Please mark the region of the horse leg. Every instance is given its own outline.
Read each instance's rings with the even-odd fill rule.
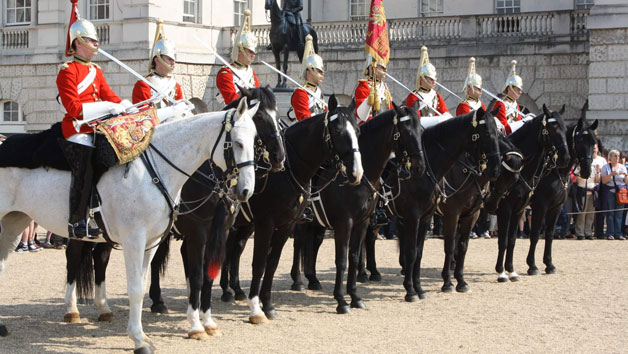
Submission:
[[[259,304],[260,300],[259,298],[261,281],[265,271],[270,247],[274,229],[273,220],[262,220],[256,219],[254,245],[252,268],[252,277],[248,299],[248,304],[251,311],[249,315],[249,321],[253,324],[267,323],[268,319],[262,310]]]
[[[308,224],[307,231],[304,248],[304,274],[308,281],[308,290],[322,290],[322,286],[316,275],[316,262],[318,253],[324,239],[325,228]]]
[[[229,234],[226,241],[225,248],[225,253],[226,257],[222,265],[221,269],[220,282],[220,286],[222,290],[221,300],[224,302],[230,302],[234,300],[233,295],[229,289],[229,274],[230,266],[233,257],[232,254],[235,247],[236,239],[235,232]]]
[[[202,323],[206,333],[211,336],[221,336],[222,334],[218,329],[218,327],[216,323],[213,319],[211,315],[211,294],[213,283],[214,281],[205,274],[202,288],[201,293],[201,315]]]
[[[65,252],[66,260],[66,291],[65,300],[66,312],[64,316],[64,322],[71,323],[75,323],[80,322],[80,314],[77,305],[77,287],[83,289],[81,298],[85,298],[89,296],[91,292],[94,272],[92,266],[92,252],[91,247],[94,244],[70,239]],[[80,282],[82,285],[77,284]]]
[[[382,278],[380,273],[377,269],[375,251],[375,243],[377,238],[376,236],[378,233],[379,227],[368,226],[365,238],[366,260],[366,267],[371,273],[369,280],[379,282]]]
[[[347,292],[351,297],[351,307],[365,309],[366,307],[363,301],[357,293],[356,279],[357,273],[357,263],[359,262],[360,254],[363,248],[362,245],[368,225],[368,219],[359,224],[353,226],[350,238],[349,265],[347,279]]]
[[[149,292],[149,296],[152,301],[151,310],[152,313],[167,314],[168,310],[163,299],[160,286],[160,276],[165,270],[170,247],[170,241],[171,237],[167,237],[158,247],[154,257],[151,263],[151,280]]]
[[[510,225],[512,215],[510,206],[504,204],[508,204],[507,200],[503,200],[500,205],[500,209],[497,210],[498,228],[498,255],[495,269],[498,274],[498,282],[508,282],[508,277],[504,270],[504,258],[508,243],[508,232]]]
[[[280,55],[281,51],[280,49],[276,49],[274,45],[273,48],[273,54],[275,58],[275,62],[277,70],[280,71],[281,71],[281,59]],[[280,74],[277,74],[278,81],[277,82],[276,88],[280,88],[281,87],[282,77]]]
[[[529,275],[536,275],[540,274],[540,273],[535,263],[535,257],[536,247],[539,239],[539,235],[543,224],[544,217],[547,212],[547,208],[537,204],[533,204],[533,210],[531,218],[530,233],[530,244],[526,262],[529,267],[527,273]],[[546,237],[547,240],[547,234]]]
[[[272,283],[280,258],[283,247],[293,230],[293,227],[286,227],[281,229],[276,230],[271,241],[271,251],[267,258],[266,266],[260,292],[260,299],[263,305],[263,309],[264,313],[268,319],[275,319],[277,316],[276,311],[271,299]]]
[[[456,236],[459,217],[459,210],[455,210],[449,211],[450,208],[445,208],[446,210],[443,219],[444,249],[445,256],[443,269],[442,270],[441,275],[444,282],[441,288],[441,292],[453,292],[453,284],[451,278],[451,265],[456,247]]]
[[[468,216],[461,218],[458,233],[458,239],[456,243],[456,249],[455,254],[456,266],[454,272],[454,276],[457,281],[456,292],[467,292],[469,289],[468,283],[464,280],[464,264],[469,242],[469,235],[475,224],[480,213],[479,210]]]
[[[557,220],[560,214],[562,208],[562,204],[558,206],[549,210],[546,217],[546,230],[544,254],[543,261],[546,266],[545,270],[546,274],[556,274],[556,268],[552,262],[552,245],[554,237],[553,234]],[[546,231],[551,230],[552,232]]]
[[[508,279],[512,282],[521,280],[519,276],[514,270],[513,260],[514,256],[514,250],[517,237],[517,232],[519,225],[519,221],[521,217],[522,213],[515,213],[511,219],[508,231],[508,243],[505,261],[505,268],[508,273],[509,271]]]
[[[413,265],[415,264],[417,256],[417,237],[419,226],[419,222],[418,217],[413,216],[409,218],[405,218],[405,223],[403,228],[400,233],[401,248],[403,255],[403,261],[400,260],[404,271],[404,278],[403,285],[406,291],[405,300],[406,302],[414,302],[420,299],[413,284]]]
[[[419,224],[418,232],[416,250],[417,248],[416,260],[414,264],[413,275],[413,282],[414,288],[420,299],[424,299],[427,298],[426,293],[421,287],[420,276],[420,268],[424,246],[427,229],[429,225],[429,218],[426,220],[424,217]]]
[[[363,242],[361,246],[359,251],[357,264],[356,266],[357,276],[356,281],[363,283],[369,282],[368,281],[368,275],[366,271],[365,263],[366,255],[366,244]]]
[[[254,230],[254,226],[251,224],[246,227],[238,229],[236,240],[235,247],[232,253],[230,265],[230,281],[229,286],[233,289],[235,293],[234,297],[236,301],[244,301],[248,299],[245,293],[241,288],[239,280],[239,269],[241,256],[249,238]]]
[[[109,262],[112,249],[112,245],[105,243],[97,243],[92,252],[93,260],[94,264],[95,286],[94,302],[99,311],[98,321],[111,322],[113,318],[113,314],[108,305],[106,295],[106,285],[105,281],[106,273],[106,269]]]
[[[306,236],[304,229],[304,225],[296,225],[294,233],[293,252],[293,261],[291,270],[290,274],[294,284],[291,285],[291,290],[296,291],[303,291],[305,288],[301,275],[302,261],[304,249],[304,239]]]
[[[187,271],[186,275],[188,286],[188,297],[187,318],[191,328],[187,331],[188,338],[200,340],[207,339],[207,334],[200,320],[200,316],[199,312],[201,292],[204,279],[204,257],[207,237],[207,233],[204,227],[199,227],[187,237],[183,245],[185,252],[185,257],[187,265]]]
[[[289,56],[289,51],[287,47],[288,46],[284,47],[283,56],[283,72],[286,73],[287,73],[288,62]],[[282,78],[282,82],[281,86],[282,88],[286,88],[287,79],[286,78]]]
[[[336,309],[337,313],[342,314],[350,313],[351,311],[349,306],[344,298],[343,283],[344,274],[347,264],[347,251],[349,240],[349,225],[340,225],[335,228],[334,234],[335,240],[335,253],[336,275],[334,290],[334,297],[338,304]]]

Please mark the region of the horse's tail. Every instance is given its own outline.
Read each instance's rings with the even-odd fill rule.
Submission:
[[[94,290],[94,278],[93,255],[92,253],[95,243],[91,242],[86,242],[70,239],[66,250],[67,272],[67,283],[70,284],[75,281],[76,287],[76,294],[79,301],[82,302],[87,299],[93,298]]]
[[[164,275],[166,270],[169,258],[170,245],[170,241],[172,237],[169,235],[158,247],[151,263],[151,268],[155,269],[156,268],[158,269],[160,276]]]
[[[226,238],[227,240],[228,230],[227,223],[231,224],[234,218],[228,214],[227,209],[224,203],[219,202],[216,208],[213,220],[205,249],[205,258],[204,260],[207,267],[207,275],[212,280],[216,279],[220,271],[223,262],[225,258]]]

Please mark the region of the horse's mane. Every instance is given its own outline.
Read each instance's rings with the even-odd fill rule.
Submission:
[[[535,140],[537,136],[533,134],[538,128],[542,120],[545,116],[544,112],[530,121],[524,123],[522,127],[516,130],[516,131],[509,135],[509,139],[516,145],[523,143],[527,139],[531,138],[532,136]]]
[[[264,107],[275,108],[276,106],[276,99],[274,95],[271,90],[267,87],[256,87],[249,89],[252,94],[249,98],[252,99],[256,99],[260,101],[260,107]],[[237,108],[242,98],[246,96],[241,95],[240,97],[224,107],[223,110],[225,110],[233,108]]]
[[[500,152],[503,154],[510,151],[515,151],[519,152],[519,149],[515,146],[513,142],[504,136],[503,134],[499,133],[499,140],[498,138]]]
[[[361,133],[367,133],[371,131],[376,131],[380,130],[382,126],[386,124],[391,117],[395,114],[395,110],[388,110],[378,115],[372,119],[367,121],[359,127]]]
[[[475,112],[472,112],[446,120],[434,126],[428,128],[424,130],[423,136],[425,139],[434,140],[439,140],[451,135],[457,136],[458,132],[464,129],[469,124],[469,120]]]

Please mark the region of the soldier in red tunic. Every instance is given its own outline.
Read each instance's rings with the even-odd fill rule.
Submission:
[[[146,79],[163,93],[174,100],[179,100],[183,99],[181,87],[171,75],[175,67],[176,51],[174,43],[166,39],[163,33],[163,21],[159,20],[157,27],[157,33],[151,53],[151,58],[149,70],[149,74]],[[145,101],[158,94],[147,84],[143,80],[138,80],[133,88],[132,100],[134,104]],[[157,108],[167,105],[167,100],[165,99],[160,102],[156,103]]]
[[[451,117],[444,100],[440,94],[434,90],[436,83],[436,70],[429,60],[428,51],[427,47],[423,46],[421,52],[420,62],[416,78],[416,90],[408,95],[405,104],[408,107],[412,106],[418,99],[421,104],[420,109],[417,111],[421,117],[431,117],[438,116],[440,121]],[[422,119],[422,124],[425,124],[428,120]]]
[[[523,124],[519,106],[516,100],[521,96],[523,83],[522,82],[522,78],[516,74],[516,61],[512,59],[511,66],[511,72],[500,94],[498,96],[503,102],[496,100],[493,106],[489,108],[491,111],[498,110],[496,117],[504,128],[497,126],[508,135],[510,134]]]
[[[225,65],[218,72],[216,80],[216,84],[220,94],[217,98],[219,102],[227,105],[238,98],[240,94],[239,90],[236,85],[246,88],[256,87],[260,87],[257,76],[251,65],[255,57],[257,44],[258,40],[254,34],[250,32],[250,10],[246,9],[244,15],[244,19],[239,33],[234,44],[231,57],[233,61],[230,66],[235,70],[233,71]]]
[[[476,73],[475,58],[471,57],[469,60],[469,66],[467,78],[466,77],[463,90],[466,94],[466,98],[461,102],[459,104],[456,111],[457,116],[468,113],[473,110],[478,110],[480,107],[486,110],[484,104],[479,100],[482,93],[482,79],[480,75]]]
[[[360,125],[385,110],[392,109],[392,97],[387,86],[383,81],[387,73],[387,69],[385,63],[376,61],[369,57],[367,60],[367,65],[364,72],[366,79],[360,79],[354,93],[356,104],[356,115]]]
[[[295,119],[299,121],[326,111],[327,109],[323,102],[323,93],[319,86],[324,79],[324,66],[323,59],[313,51],[312,35],[307,35],[306,40],[302,64],[302,71],[301,76],[305,81],[303,85],[309,92],[302,88],[297,88],[293,93],[291,100],[291,105],[292,109],[288,113],[289,118],[293,121]]]
[[[70,190],[70,207],[68,231],[70,237],[81,238],[87,235],[87,224],[85,220],[88,200],[93,178],[92,157],[94,149],[93,140],[93,129],[87,125],[78,126],[84,115],[86,109],[95,102],[100,102],[100,107],[105,106],[109,114],[116,115],[121,114],[130,103],[120,104],[121,100],[110,88],[99,66],[90,60],[97,54],[98,38],[94,25],[90,21],[80,19],[74,14],[71,20],[66,48],[66,56],[74,55],[74,59],[62,65],[56,80],[60,100],[66,112],[61,124],[63,135],[66,140],[60,144],[65,154],[72,171],[72,176]],[[96,235],[102,231],[96,228],[90,228],[89,235]]]

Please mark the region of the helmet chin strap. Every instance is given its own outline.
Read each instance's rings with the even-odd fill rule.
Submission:
[[[312,76],[316,79],[314,80],[318,81],[317,85],[319,85],[323,80],[323,76],[321,75],[313,69],[311,68],[307,70],[312,74]],[[311,82],[313,81],[311,80],[307,80]]]
[[[240,45],[238,45],[239,51],[244,57],[248,63],[244,66],[250,66],[252,61],[246,52],[244,47]],[[245,63],[240,63],[243,64]]]
[[[155,56],[159,62],[166,67],[171,71],[175,70],[174,69],[174,66],[172,66],[165,62],[162,57],[161,54],[159,54]]]
[[[82,37],[83,36],[77,36],[77,38],[82,45],[83,45],[94,52],[94,54],[96,54],[98,53],[98,49],[92,45],[86,42]]]

